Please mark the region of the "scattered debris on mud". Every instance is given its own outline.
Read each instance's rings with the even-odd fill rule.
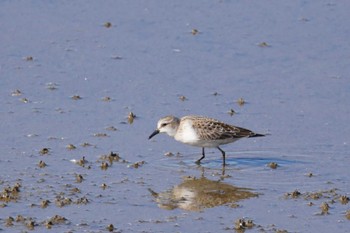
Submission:
[[[237,230],[252,229],[254,226],[253,220],[249,219],[245,220],[247,219],[239,218],[241,219],[237,219],[234,224],[234,229]]]
[[[133,112],[129,112],[127,119],[127,120],[129,124],[133,124],[134,120],[136,117],[136,116]]]
[[[323,190],[324,191],[309,192],[301,193],[300,191],[296,190],[290,193],[287,193],[283,196],[287,199],[298,199],[302,198],[304,200],[308,201],[307,206],[313,206],[316,204],[313,202],[321,202],[320,206],[319,207],[321,211],[316,213],[316,215],[325,215],[332,214],[328,211],[332,208],[332,205],[336,205],[337,203],[342,205],[346,205],[349,201],[349,197],[339,194],[338,190],[334,188],[333,189]]]
[[[9,202],[13,201],[16,202],[20,197],[20,190],[21,184],[19,183],[17,183],[12,186],[5,187],[1,193],[0,194],[0,201],[5,202]]]
[[[278,166],[278,164],[274,162],[272,162],[267,165],[272,169],[276,169]]]

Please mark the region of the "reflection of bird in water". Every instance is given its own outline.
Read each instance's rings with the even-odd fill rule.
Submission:
[[[179,208],[192,211],[199,211],[205,208],[210,208],[221,205],[228,205],[232,207],[236,207],[238,201],[258,196],[258,194],[251,192],[250,189],[237,187],[220,181],[213,181],[203,177],[199,178],[191,177],[186,177],[183,182],[169,191],[158,193],[150,189],[151,194],[155,197],[159,207],[165,209],[172,209]]]
[[[199,164],[201,160],[205,158],[205,152],[204,148],[208,147],[211,148],[217,148],[222,153],[223,159],[223,165],[225,165],[225,152],[218,146],[226,144],[232,143],[242,138],[258,137],[266,135],[255,133],[247,129],[227,124],[211,118],[196,116],[185,116],[180,119],[173,116],[167,116],[160,119],[157,124],[157,129],[149,136],[149,140],[158,133],[166,133],[170,136],[183,143],[198,147],[202,147],[202,157],[195,162]]]

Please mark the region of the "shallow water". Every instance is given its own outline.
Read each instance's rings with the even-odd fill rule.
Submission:
[[[209,232],[232,231],[238,218],[252,219],[255,225],[249,232],[285,230],[289,232],[350,232],[350,222],[345,214],[350,211],[349,204],[339,200],[350,196],[349,147],[350,85],[349,78],[349,3],[345,1],[330,2],[326,1],[303,2],[287,1],[230,1],[172,2],[161,1],[51,2],[44,1],[24,2],[6,1],[0,3],[1,35],[0,60],[1,126],[0,143],[0,227],[5,233],[31,230],[31,220],[36,232],[46,232],[51,219],[53,232],[106,232],[108,225],[113,224],[115,232]],[[264,138],[244,139],[222,148],[226,151],[228,164],[223,170],[221,153],[215,149],[209,149],[200,167],[194,163],[200,156],[201,149],[181,144],[162,134],[148,140],[159,118],[169,114],[180,116],[194,114],[209,116],[262,133],[270,133]],[[255,195],[238,199],[226,199],[231,190],[243,190]],[[112,150],[122,158],[110,161],[108,156]],[[325,202],[330,206],[328,213],[322,213],[320,206]],[[16,183],[20,184],[19,191],[6,193],[7,186],[15,189]],[[128,115],[132,111],[136,116],[133,123],[128,124]],[[54,221],[55,214],[64,217],[64,221]],[[241,97],[247,102],[241,106],[236,102]],[[278,164],[274,170],[267,165],[273,162]],[[159,208],[160,203],[167,203],[169,208]],[[39,168],[40,160],[48,166]],[[107,162],[109,167],[101,168],[103,162]],[[187,179],[201,182],[186,183]],[[231,109],[235,111],[235,115],[228,114]],[[190,33],[196,28],[200,33]],[[104,26],[109,21],[112,27]]]

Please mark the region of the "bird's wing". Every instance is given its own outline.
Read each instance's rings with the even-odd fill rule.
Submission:
[[[231,138],[235,138],[250,137],[254,135],[255,134],[251,131],[247,129],[239,127],[228,125],[228,128],[230,128],[230,130],[222,133],[221,137],[223,138],[221,139]]]
[[[249,130],[242,128],[226,124],[222,122],[218,121],[214,119],[209,119],[211,120],[205,119],[201,120],[197,119],[194,123],[193,121],[195,131],[202,139],[209,140],[222,140],[232,138],[233,138],[249,137],[254,133]]]

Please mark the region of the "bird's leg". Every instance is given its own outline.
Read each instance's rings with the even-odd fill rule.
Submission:
[[[202,149],[202,157],[196,161],[196,164],[200,164],[201,160],[205,158],[205,151],[203,146]]]
[[[222,168],[222,174],[220,178],[221,181],[223,181],[225,177],[225,166],[223,163]]]
[[[225,166],[226,165],[225,160],[225,152],[219,147],[216,148],[219,149],[221,151],[223,158],[223,166]]]

